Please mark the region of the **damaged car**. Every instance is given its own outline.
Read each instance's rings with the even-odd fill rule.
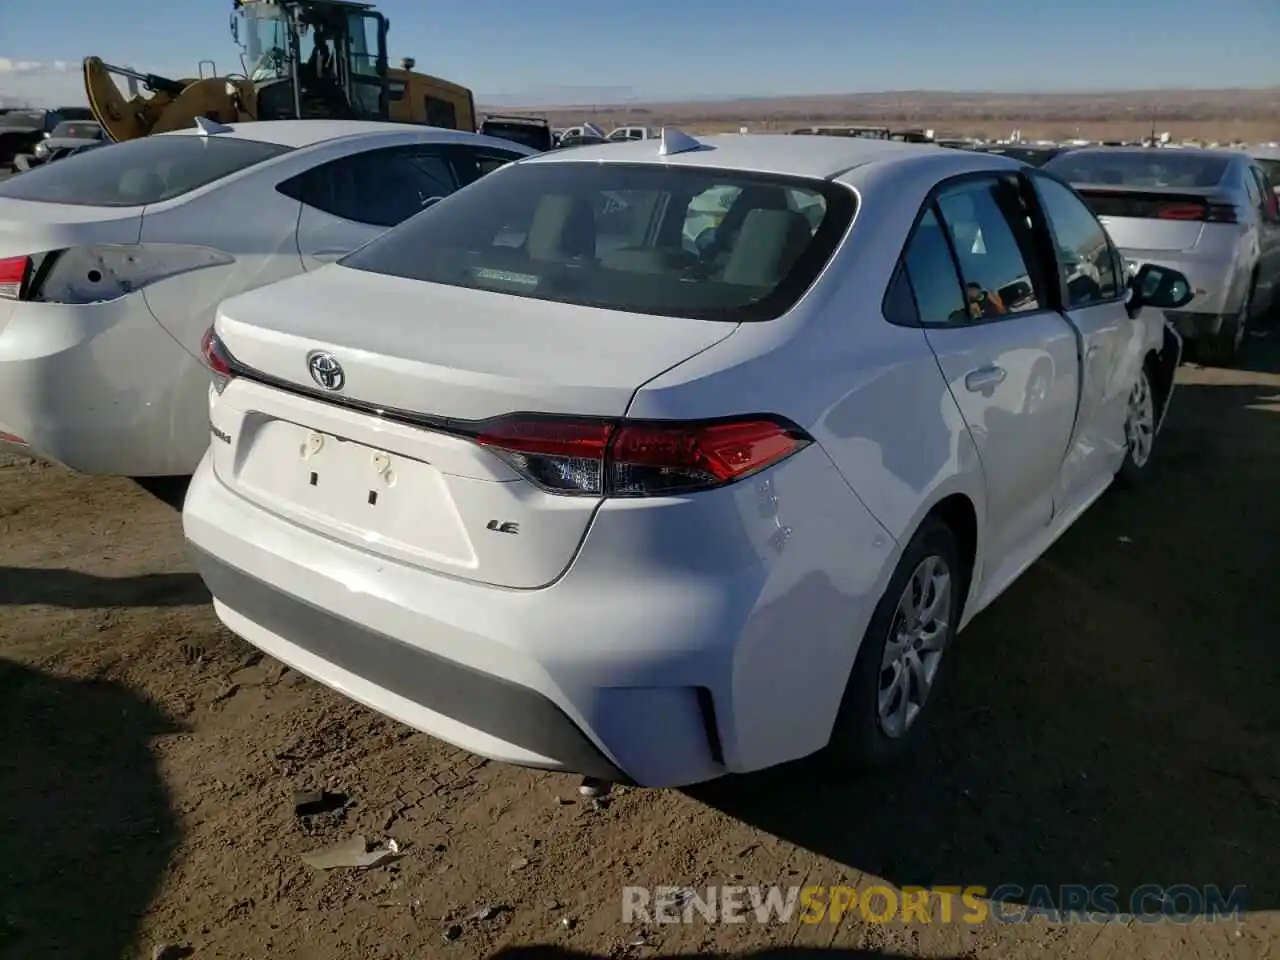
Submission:
[[[903,755],[928,727],[959,631],[992,602],[1114,483],[1145,480],[1171,396],[1180,343],[1162,318],[1192,295],[1179,271],[1148,262],[1130,282],[1106,230],[1070,186],[1008,157],[852,137],[691,136],[667,128],[659,139],[542,153],[498,170],[324,269],[225,300],[204,340],[212,440],[184,502],[183,529],[223,624],[274,658],[410,726],[494,760],[661,788],[771,767],[821,750],[848,768],[877,768]]]

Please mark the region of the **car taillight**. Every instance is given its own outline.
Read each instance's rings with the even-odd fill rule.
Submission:
[[[0,258],[0,298],[16,300],[21,298],[24,292],[24,287],[30,275],[32,260],[28,255],[16,257]]]
[[[1227,203],[1171,203],[1162,205],[1157,208],[1157,215],[1159,219],[1224,223],[1239,223],[1239,213],[1234,205]]]
[[[201,343],[201,352],[204,363],[213,373],[225,380],[235,376],[230,354],[217,336],[211,326],[203,336]]]
[[[750,476],[786,459],[813,442],[801,428],[780,418],[764,415],[702,422],[613,420],[529,415],[518,415],[494,420],[472,437],[476,442],[492,450],[520,474],[543,489],[557,494],[626,497],[675,495],[719,487]]]
[[[1162,219],[1195,221],[1201,219],[1205,213],[1205,207],[1200,204],[1165,204],[1157,208],[1157,218]]]
[[[1232,204],[1220,204],[1214,203],[1207,206],[1204,218],[1206,222],[1237,224],[1241,221],[1238,209]]]

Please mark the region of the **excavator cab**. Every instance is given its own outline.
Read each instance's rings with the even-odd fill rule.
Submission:
[[[233,0],[232,35],[242,49],[242,62],[256,102],[246,111],[259,120],[295,118],[389,119],[386,46],[387,20],[370,5],[349,0]]]

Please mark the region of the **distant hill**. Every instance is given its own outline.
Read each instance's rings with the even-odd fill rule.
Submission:
[[[822,123],[871,123],[902,127],[933,127],[942,135],[1005,135],[1016,125],[1028,136],[1070,137],[1078,130],[1083,136],[1136,136],[1152,129],[1173,130],[1179,135],[1253,139],[1280,139],[1280,87],[1221,89],[1181,89],[1055,93],[1024,93],[905,91],[773,97],[750,97],[700,101],[543,105],[526,105],[526,111],[549,117],[558,127],[589,119],[603,126],[625,123],[682,125],[701,130],[732,129],[745,125],[754,130],[777,130]],[[521,110],[514,98],[506,98],[502,111]]]

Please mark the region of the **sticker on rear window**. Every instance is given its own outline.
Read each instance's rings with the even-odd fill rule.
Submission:
[[[475,268],[472,272],[474,279],[479,282],[484,282],[501,285],[513,286],[528,289],[536,288],[541,279],[536,275],[486,268]]]

